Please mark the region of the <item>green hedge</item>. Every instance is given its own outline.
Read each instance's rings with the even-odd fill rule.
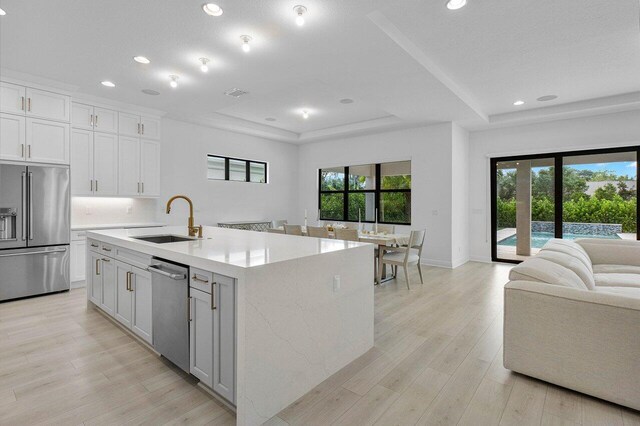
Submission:
[[[636,213],[636,197],[626,201],[617,195],[613,200],[600,199],[595,197],[586,198],[567,201],[563,203],[563,218],[564,222],[585,223],[605,223],[622,224],[622,232],[633,233],[637,232]],[[497,206],[498,228],[516,228],[516,203],[515,199],[505,200],[498,198]],[[554,202],[545,197],[532,200],[532,221],[554,221]]]

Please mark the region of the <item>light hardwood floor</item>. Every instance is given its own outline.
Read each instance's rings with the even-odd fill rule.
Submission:
[[[502,332],[502,286],[507,281],[508,265],[471,263],[456,269],[425,268],[425,284],[420,286],[417,272],[412,271],[412,291],[407,291],[402,277],[375,289],[375,348],[328,379],[273,418],[269,425],[413,425],[417,424],[506,425],[640,425],[640,416],[637,412],[509,372],[502,367],[501,356]],[[96,311],[85,307],[85,291],[80,289],[66,293],[0,304],[0,425],[63,424],[67,425],[90,424],[234,424],[234,416],[199,388],[191,378],[154,355]]]

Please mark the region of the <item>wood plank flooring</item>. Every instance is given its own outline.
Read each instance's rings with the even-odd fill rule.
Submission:
[[[407,291],[402,277],[375,289],[375,348],[326,380],[269,421],[269,425],[529,425],[640,425],[640,413],[507,371],[502,366],[502,291],[509,269],[507,265],[470,263],[457,269],[425,268],[425,285],[420,285],[416,270],[412,272],[412,291]],[[235,423],[234,415],[197,386],[195,380],[156,356],[92,308],[87,311],[84,288],[70,292],[0,304],[0,425],[65,425],[164,424],[231,425]]]

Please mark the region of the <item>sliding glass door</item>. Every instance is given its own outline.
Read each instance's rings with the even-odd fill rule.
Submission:
[[[495,158],[491,160],[492,202],[492,260],[517,262],[535,254],[552,238],[576,239],[581,238],[638,239],[637,182],[639,147],[626,148]]]

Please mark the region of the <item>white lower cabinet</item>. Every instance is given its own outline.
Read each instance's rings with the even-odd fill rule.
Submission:
[[[102,256],[101,261],[102,271],[101,269],[102,281],[102,299],[101,308],[110,315],[114,316],[116,304],[116,275],[115,260]]]
[[[70,241],[70,281],[73,282],[82,281],[86,279],[85,267],[86,263],[86,240],[79,240],[77,241]]]
[[[87,265],[86,269],[87,279],[87,292],[89,300],[97,306],[102,306],[102,286],[101,263],[102,256],[98,253],[89,250],[87,258]]]
[[[133,309],[133,296],[130,287],[131,280],[130,277],[132,267],[124,262],[116,261],[116,301],[115,318],[128,328],[131,328]]]
[[[212,389],[231,403],[235,404],[235,374],[236,370],[235,353],[236,346],[235,317],[235,279],[213,273],[213,284],[207,287],[200,278],[198,288],[190,287],[191,304],[190,339],[191,373]],[[206,274],[197,274],[197,277],[206,277]]]
[[[208,386],[212,389],[213,379],[213,328],[214,316],[211,309],[211,295],[190,287],[191,318],[190,325],[190,372]]]
[[[152,344],[152,298],[151,275],[149,272],[120,261],[115,261],[116,292],[116,305],[114,315],[116,319],[148,343]]]

